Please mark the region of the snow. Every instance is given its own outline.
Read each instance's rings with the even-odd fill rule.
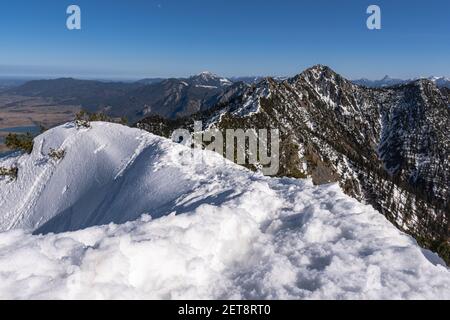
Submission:
[[[219,88],[217,86],[203,85],[195,85],[195,87],[202,88],[211,89],[215,89]]]
[[[229,86],[232,85],[232,82],[229,80],[225,78],[221,78],[220,80],[221,84],[225,86]]]
[[[33,231],[43,227],[43,231],[64,231],[80,229],[95,225],[113,222],[121,223],[135,219],[152,208],[154,214],[165,211],[157,206],[167,205],[179,195],[187,192],[192,182],[188,179],[179,179],[175,184],[175,178],[181,175],[177,167],[157,170],[160,155],[153,153],[160,146],[161,154],[172,145],[143,131],[107,123],[94,123],[93,128],[77,130],[72,123],[59,127],[36,138],[33,154],[7,160],[0,165],[5,167],[18,166],[19,174],[17,181],[9,184],[7,180],[1,181],[0,204],[0,231],[21,228]],[[66,150],[65,158],[59,163],[54,163],[48,155],[50,148]],[[159,183],[162,178],[169,179],[166,185]],[[127,210],[130,214],[123,214]]]
[[[264,83],[259,87],[252,93],[244,96],[244,101],[242,102],[242,106],[231,114],[241,117],[249,117],[260,112],[261,110],[261,98],[268,99],[271,97],[271,93],[270,88],[268,83]]]
[[[14,182],[0,181],[0,218],[2,231],[0,235],[0,299],[7,299],[106,299],[393,299],[450,299],[450,271],[436,255],[420,248],[412,238],[400,232],[374,209],[344,195],[336,184],[313,186],[310,180],[277,179],[262,176],[228,162],[215,153],[202,151],[193,158],[189,149],[143,131],[114,124],[93,123],[92,128],[77,130],[71,123],[53,129],[36,138],[33,154],[0,160],[0,167],[15,164],[19,167],[19,179]],[[65,148],[67,156],[57,164],[45,156],[50,148]],[[35,230],[56,232],[43,235],[32,235]]]
[[[214,77],[216,77],[218,76],[213,73],[209,71],[203,71],[201,72],[196,76]]]
[[[209,89],[230,86],[234,83],[227,79],[219,76],[215,74],[208,71],[204,71],[197,75],[190,78],[195,80],[195,82],[201,81],[200,85],[196,85],[196,87],[209,88]]]

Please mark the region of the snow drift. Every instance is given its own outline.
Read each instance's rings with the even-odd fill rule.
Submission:
[[[412,299],[423,298],[450,299],[450,271],[436,255],[420,248],[412,238],[400,232],[373,208],[361,204],[343,194],[337,185],[315,186],[309,181],[267,178],[239,167],[210,152],[199,152],[194,162],[189,149],[140,130],[113,124],[93,123],[91,129],[77,129],[71,123],[51,130],[36,138],[33,154],[0,159],[0,166],[18,166],[19,174],[16,182],[0,181],[0,252],[0,298],[62,298],[66,299],[137,298],[175,299],[179,298],[264,299]],[[52,160],[48,155],[50,148],[66,150],[66,156],[60,161]]]
[[[94,123],[92,128],[77,129],[72,123],[62,126],[45,133],[35,139],[35,145],[32,155],[9,159],[1,165],[7,167],[16,166],[20,169],[17,181],[13,183],[3,183],[0,198],[1,211],[0,218],[0,231],[22,228],[40,233],[70,231],[112,222],[121,223],[135,219],[145,213],[151,212],[154,217],[170,212],[172,206],[176,205],[175,200],[192,189],[194,180],[181,172],[180,163],[170,159],[172,151],[175,157],[183,149],[177,148],[171,150],[172,144],[139,130],[107,123]],[[48,156],[50,149],[65,150],[66,154],[59,163]],[[184,158],[180,155],[178,161]]]

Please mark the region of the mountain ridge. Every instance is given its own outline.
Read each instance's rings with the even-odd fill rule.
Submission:
[[[252,87],[245,89],[243,94],[234,100],[205,112],[173,122],[149,118],[139,122],[139,127],[157,134],[164,134],[180,126],[189,127],[193,120],[201,120],[208,125],[222,129],[280,128],[282,140],[280,176],[301,177],[310,176],[316,184],[338,182],[345,192],[359,200],[372,205],[402,230],[414,235],[419,242],[445,255],[449,247],[450,193],[450,141],[447,133],[450,126],[450,110],[447,96],[430,80],[420,80],[387,88],[367,88],[359,86],[341,76],[328,67],[318,65],[280,83],[269,78]],[[258,91],[267,93],[260,95]]]
[[[145,79],[135,82],[108,82],[93,80],[82,80],[71,78],[63,78],[48,80],[36,80],[30,81],[18,87],[7,90],[1,94],[6,94],[52,98],[57,102],[63,104],[81,105],[84,110],[91,112],[102,112],[110,116],[119,117],[127,117],[131,123],[148,114],[152,113],[171,118],[192,114],[216,103],[213,99],[224,93],[233,83],[228,79],[206,72],[187,78],[153,79]]]
[[[388,87],[391,86],[406,84],[412,82],[422,79],[430,80],[435,83],[438,87],[442,88],[446,88],[450,89],[450,78],[442,76],[437,76],[421,77],[409,79],[400,79],[392,78],[387,75],[385,77],[379,80],[371,80],[363,78],[362,79],[352,80],[352,82],[356,84],[361,85],[372,88]]]

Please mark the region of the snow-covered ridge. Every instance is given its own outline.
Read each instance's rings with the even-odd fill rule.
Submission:
[[[172,205],[173,200],[190,190],[193,181],[182,175],[174,160],[170,158],[172,154],[180,151],[179,146],[140,130],[108,123],[93,123],[91,129],[77,129],[74,124],[69,123],[44,133],[35,139],[35,146],[32,154],[0,161],[0,166],[8,167],[17,166],[19,170],[17,181],[10,183],[6,180],[1,181],[0,205],[0,231],[21,228],[32,231],[57,232],[81,229],[91,226],[113,222],[121,223],[135,219],[151,210],[154,217],[159,211],[162,216],[168,209],[163,206]],[[47,155],[51,149],[65,149],[67,155],[57,164]],[[163,162],[169,162],[175,166],[165,167]]]
[[[114,124],[93,123],[91,129],[77,129],[71,123],[48,131],[35,139],[35,148],[32,154],[0,160],[0,166],[16,165],[20,168],[18,180],[14,182],[0,181],[0,215],[2,230],[15,229],[0,233],[0,298],[79,298],[88,299],[111,298],[244,298],[248,299],[263,298],[411,299],[422,298],[450,299],[450,272],[436,255],[420,248],[412,238],[400,232],[375,210],[344,195],[337,185],[313,186],[309,180],[274,179],[261,176],[226,161],[213,152],[199,152],[204,161],[191,161],[189,149],[143,131]],[[59,163],[47,157],[49,148],[64,148],[67,154]],[[83,230],[37,236],[30,233],[37,229],[45,231]],[[113,221],[120,224],[99,225]]]

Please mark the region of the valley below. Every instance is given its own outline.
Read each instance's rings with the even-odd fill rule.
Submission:
[[[18,96],[5,94],[0,94],[0,153],[8,151],[4,143],[4,140],[8,133],[25,133],[29,132],[36,136],[40,131],[40,127],[51,128],[59,124],[73,120],[76,113],[80,110],[80,106],[72,105],[64,105],[51,98]]]

